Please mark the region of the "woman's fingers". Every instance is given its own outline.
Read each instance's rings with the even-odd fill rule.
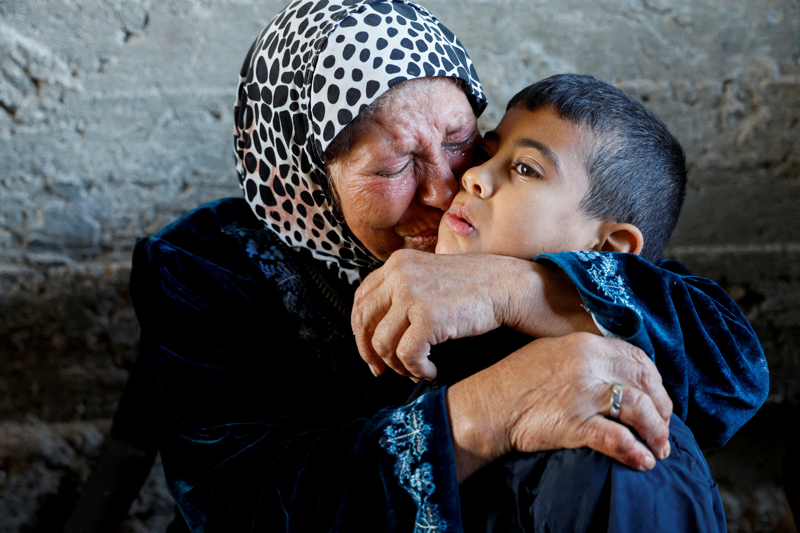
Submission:
[[[360,354],[362,358],[369,366],[373,375],[378,376],[384,372],[386,365],[382,359],[377,355],[371,347],[368,341],[356,335],[356,343]]]
[[[652,360],[641,350],[625,342],[625,349],[623,354],[625,362],[629,365],[633,362],[634,364],[631,378],[635,386],[650,398],[655,408],[664,420],[668,421],[672,414],[673,404],[663,385],[661,376]]]
[[[370,367],[374,375],[378,376],[384,372],[386,366],[383,360],[373,348],[372,343],[372,332],[373,328],[370,326],[364,326],[358,329],[354,329],[354,334],[358,351],[362,358]]]
[[[356,293],[355,301],[351,315],[351,323],[359,352],[363,360],[369,365],[376,376],[382,374],[386,366],[383,360],[373,347],[373,338],[375,329],[389,308],[374,305],[381,302],[369,297],[369,291],[361,292],[373,274],[370,274]]]
[[[409,320],[409,316],[400,306],[393,306],[374,330],[372,337],[372,348],[374,353],[388,366],[401,375],[418,379],[434,379],[437,374],[435,365],[428,360],[431,345],[420,331]]]
[[[392,308],[392,301],[391,284],[385,283],[386,269],[379,268],[367,276],[356,291],[351,316],[351,326],[353,330],[359,352],[363,360],[369,365],[376,376],[382,374],[386,367],[387,363],[381,353],[387,345],[385,327],[383,336],[375,340],[375,333],[384,321],[385,316]]]
[[[433,379],[436,375],[436,368],[427,358],[430,352],[430,344],[424,339],[420,342],[408,342],[412,339],[417,339],[418,335],[410,336],[406,335],[410,325],[408,307],[399,300],[403,297],[390,289],[392,285],[384,283],[383,269],[379,269],[369,276],[357,291],[351,319],[357,345],[362,358],[373,370],[373,374],[380,375],[387,366],[401,375],[418,379]],[[406,341],[401,348],[400,343],[404,337]]]
[[[638,348],[624,341],[617,339],[605,339],[602,344],[603,356],[607,362],[605,366],[605,380],[611,383],[620,383],[632,386],[641,391],[650,398],[655,409],[664,421],[668,421],[672,413],[672,402],[663,385],[661,377],[655,365],[648,355]]]
[[[414,325],[410,325],[405,331],[397,347],[396,352],[398,357],[403,363],[406,369],[415,377],[419,379],[435,379],[437,375],[437,369],[434,363],[429,360],[431,345]]]
[[[385,364],[399,374],[408,377],[412,377],[415,375],[406,366],[407,362],[401,358],[397,352],[397,346],[404,332],[409,326],[409,322],[404,313],[399,313],[397,309],[393,307],[384,317],[374,330],[371,341],[371,345],[374,352]]]
[[[410,324],[416,333],[405,341],[401,356],[411,358],[412,367],[421,361],[427,375],[431,373],[431,366],[421,360],[432,345],[450,339],[479,334],[498,327],[495,299],[504,300],[495,293],[505,294],[497,286],[497,280],[492,277],[464,282],[469,274],[479,277],[493,269],[480,267],[486,261],[508,260],[491,256],[443,256],[410,250],[399,250],[390,257],[386,264],[369,275],[356,292],[351,320],[362,358],[371,364],[379,356],[384,361],[398,357],[396,351]]]
[[[655,466],[655,461],[653,455],[644,444],[637,440],[628,428],[618,423],[600,416],[595,416],[587,422],[583,430],[584,436],[582,444],[615,459],[631,468],[641,471],[648,470]]]
[[[620,406],[619,421],[626,425],[631,426],[644,441],[657,458],[661,460],[665,459],[670,454],[668,419],[664,420],[649,395],[631,386],[622,386],[622,398]],[[612,394],[609,386],[609,399]]]
[[[613,362],[606,377],[609,383],[605,398],[607,403],[600,412],[605,415],[610,414],[612,391],[613,384],[622,384],[622,400],[620,406],[619,420],[634,429],[658,458],[663,459],[669,455],[669,421],[672,411],[672,403],[664,387],[659,373],[651,359],[642,351],[626,342],[612,339],[606,346],[611,350],[610,354]]]

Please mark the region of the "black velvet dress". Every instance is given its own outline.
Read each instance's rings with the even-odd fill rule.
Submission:
[[[224,199],[196,209],[155,235],[137,242],[130,289],[142,331],[140,351],[149,381],[149,405],[171,491],[191,529],[210,531],[462,531],[462,513],[443,387],[404,405],[414,384],[389,372],[375,379],[358,355],[350,328],[349,308],[354,288],[331,277],[306,255],[289,249],[257,220],[243,199]],[[677,417],[687,422],[703,445],[725,442],[755,411],[766,397],[768,374],[759,342],[735,305],[715,284],[690,276],[672,262],[661,268],[624,254],[612,259],[567,253],[541,258],[567,270],[599,324],[644,348],[655,360],[673,399]],[[605,483],[625,468],[617,464],[614,471],[605,465],[592,516],[606,516],[622,496],[642,486]],[[477,348],[462,368],[469,372],[491,363],[500,353]],[[484,486],[473,483],[469,497],[488,500],[499,491],[489,491],[491,480]],[[593,482],[575,477],[561,494],[574,499],[575,487],[589,487]],[[458,367],[441,361],[442,372],[457,379]],[[619,292],[618,275],[630,281],[630,293]],[[697,461],[693,440],[686,460]],[[551,492],[558,474],[545,485]],[[560,516],[575,510],[552,509]],[[584,467],[573,466],[576,477]]]

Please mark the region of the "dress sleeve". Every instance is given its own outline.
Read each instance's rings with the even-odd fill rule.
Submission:
[[[717,284],[709,280],[693,276],[683,265],[674,261],[663,261],[656,265],[631,254],[604,252],[565,252],[539,255],[535,261],[557,266],[567,273],[577,287],[586,308],[604,334],[628,340],[652,357],[674,402],[674,411],[694,432],[701,447],[723,444],[749,420],[766,399],[769,386],[768,366],[757,336],[737,306]]]
[[[303,293],[276,291],[259,280],[257,273],[238,268],[223,246],[201,257],[169,241],[156,237],[137,243],[130,289],[142,330],[140,354],[149,378],[152,417],[172,494],[192,531],[350,532],[363,530],[392,532],[462,531],[458,487],[444,389],[403,407],[376,408],[373,399],[381,394],[381,381],[365,371],[356,353],[340,354],[357,360],[352,380],[334,376],[331,365],[319,357],[335,347],[336,330],[309,330]]]

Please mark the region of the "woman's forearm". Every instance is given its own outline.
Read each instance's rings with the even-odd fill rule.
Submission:
[[[387,365],[403,376],[434,379],[437,371],[427,358],[431,346],[452,339],[480,335],[504,325],[534,337],[554,337],[576,332],[599,333],[591,317],[583,308],[581,298],[567,275],[555,268],[520,259],[483,254],[451,255],[437,255],[411,250],[400,250],[391,255],[385,265],[367,277],[357,291],[352,314],[352,326],[361,355],[377,375],[382,373]]]

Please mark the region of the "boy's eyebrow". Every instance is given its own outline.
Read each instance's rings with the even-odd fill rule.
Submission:
[[[516,147],[522,147],[533,148],[541,152],[556,168],[556,170],[560,172],[560,164],[558,158],[553,150],[548,146],[536,140],[523,137],[515,140],[513,145]],[[494,131],[490,131],[484,134],[484,139],[488,139],[496,142],[500,141],[499,135]]]

